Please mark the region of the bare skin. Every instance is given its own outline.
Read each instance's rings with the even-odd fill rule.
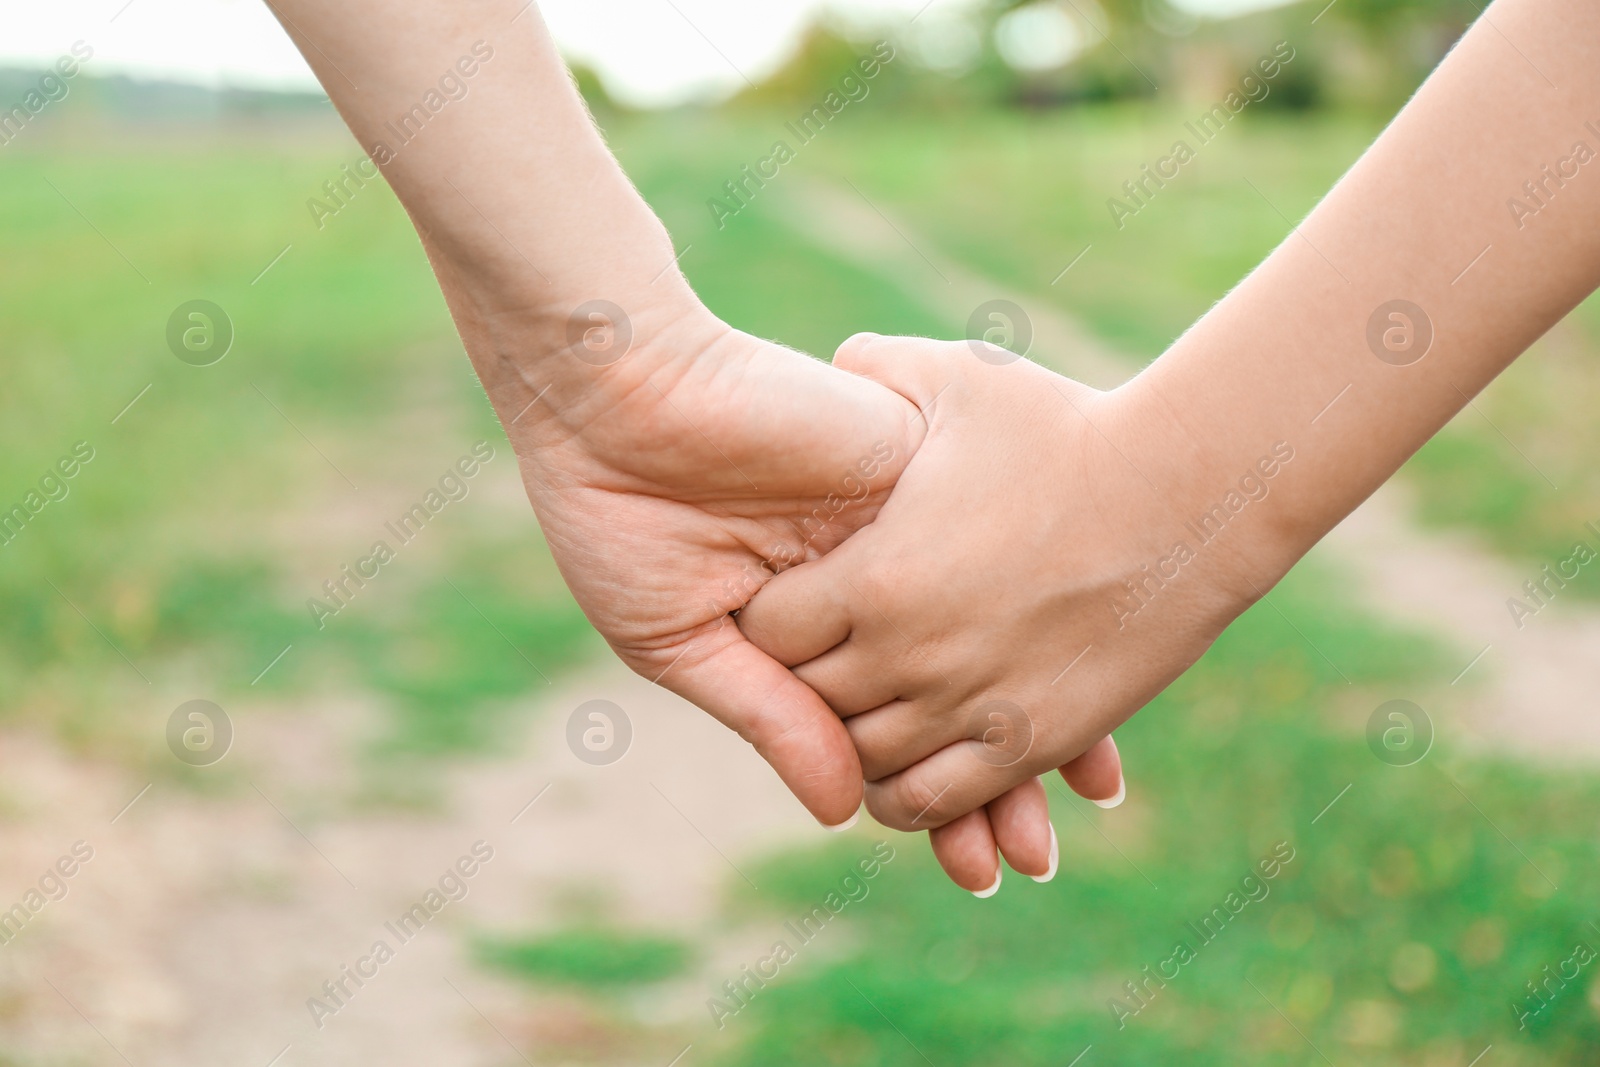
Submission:
[[[629,667],[688,698],[750,741],[818,820],[831,827],[854,820],[864,785],[855,749],[840,720],[808,686],[746,639],[729,617],[776,571],[828,552],[874,517],[926,431],[917,409],[893,391],[728,327],[701,304],[678,269],[670,237],[605,148],[534,6],[515,0],[460,5],[413,0],[272,0],[271,4],[358,139],[379,165],[418,229],[467,350],[518,456],[525,485],[554,557],[585,614]],[[1017,869],[1042,876],[1051,867],[1052,840],[1038,782],[999,802],[996,835]],[[1103,773],[1085,778],[1068,769],[1074,788],[1109,791]],[[1116,763],[1110,739],[1085,768]]]
[[[890,827],[959,826],[943,853],[958,882],[972,888],[998,869],[993,845],[964,814],[1078,754],[1137,711],[1203,654],[1218,635],[1528,346],[1600,284],[1600,173],[1568,166],[1559,185],[1541,169],[1600,142],[1599,65],[1600,11],[1580,0],[1497,0],[1374,145],[1283,245],[1154,364],[1127,385],[1103,394],[1022,361],[994,367],[964,344],[861,335],[842,346],[836,363],[890,387],[925,410],[929,435],[874,523],[831,555],[779,575],[740,616],[741,628],[845,715],[868,779],[868,810]],[[981,742],[983,708],[1001,702],[1018,710],[1006,759]],[[1536,201],[1524,184],[1546,182]]]

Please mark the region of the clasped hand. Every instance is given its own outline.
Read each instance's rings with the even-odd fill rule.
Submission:
[[[906,831],[928,830],[937,856],[958,885],[985,894],[999,884],[999,858],[1041,881],[1054,874],[1059,854],[1039,774],[1056,767],[1079,794],[1109,805],[1122,799],[1121,759],[1107,733],[1196,658],[1223,624],[1229,604],[1197,564],[1135,620],[1121,627],[1108,602],[1137,561],[1165,550],[1171,496],[1185,477],[1167,458],[1184,452],[1144,432],[1121,393],[1101,394],[1021,359],[1001,366],[976,358],[968,343],[858,336],[842,346],[834,367],[730,329],[695,303],[640,339],[622,360],[597,366],[565,356],[569,379],[558,403],[508,421],[534,505],[558,565],[590,619],[630,668],[693,701],[750,741],[819,820],[831,827],[851,821],[863,797],[880,822]],[[1140,467],[1172,483],[1164,494],[1144,482]]]
[[[926,436],[874,520],[828,555],[777,574],[739,615],[740,627],[755,645],[789,667],[841,717],[862,763],[868,809],[881,823],[903,830],[931,829],[940,859],[958,884],[980,891],[997,882],[996,842],[1014,868],[1036,875],[1041,846],[1056,854],[1038,776],[1057,766],[1081,795],[1113,804],[1123,796],[1120,760],[1107,734],[1189,667],[1251,599],[1237,545],[1196,545],[1178,576],[1165,580],[1150,571],[1180,540],[1195,541],[1183,520],[1204,510],[1196,498],[1200,457],[1138,383],[1104,394],[1021,359],[1002,362],[977,358],[971,343],[858,335],[840,348],[834,366],[876,381],[916,406],[925,422]]]

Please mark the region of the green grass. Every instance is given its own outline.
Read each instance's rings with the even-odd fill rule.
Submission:
[[[525,513],[504,508],[483,482],[319,632],[304,602],[475,439],[502,441],[467,370],[416,240],[387,190],[371,188],[319,233],[303,202],[352,153],[345,141],[199,141],[9,148],[0,175],[0,296],[8,402],[0,430],[0,501],[14,500],[80,438],[94,443],[98,457],[0,556],[0,716],[52,725],[82,745],[118,755],[148,726],[150,702],[196,696],[302,704],[348,692],[375,696],[387,712],[374,756],[400,767],[434,753],[480,748],[552,676],[599,650]],[[1063,873],[1047,888],[1013,876],[996,899],[981,903],[949,887],[914,839],[848,916],[848,935],[796,963],[694,1055],[725,1064],[1066,1064],[1090,1043],[1095,1063],[1285,1064],[1320,1062],[1278,1008],[1337,1064],[1463,1066],[1493,1041],[1492,1063],[1582,1064],[1600,1039],[1588,974],[1522,1035],[1508,1005],[1585,934],[1595,876],[1596,780],[1471,758],[1451,742],[1464,695],[1447,684],[1456,668],[1426,642],[1354,613],[1336,576],[1301,571],[1235,627],[1197,669],[1121,731],[1133,797],[1113,814],[1055,795]],[[808,148],[779,181],[848,178],[955,259],[1077,314],[1140,360],[1154,355],[1277,242],[1286,224],[1243,180],[1247,175],[1290,218],[1305,211],[1376,130],[1370,119],[1254,117],[1230,129],[1119,233],[1104,200],[1182,125],[1173,113],[1139,108],[908,124],[864,110]],[[676,115],[620,120],[609,133],[641,187],[670,223],[688,275],[710,305],[738,326],[824,355],[856,329],[942,333],[953,316],[830,254],[779,218],[781,187],[718,230],[704,201],[771,144],[777,119]],[[1464,418],[1409,468],[1430,521],[1473,527],[1507,553],[1538,558],[1594,517],[1592,305],[1538,366],[1519,367],[1481,401],[1492,427]],[[485,959],[536,980],[600,990],[680,975],[693,955],[678,940],[578,929],[539,940],[489,943]],[[1105,1006],[1280,839],[1298,850],[1287,872],[1121,1031]],[[764,893],[736,904],[781,917],[810,908],[862,846],[854,836],[825,853],[780,857],[758,873]],[[1395,696],[1421,702],[1440,729],[1436,750],[1414,768],[1387,767],[1367,751],[1361,728],[1374,707]],[[194,296],[221,302],[239,329],[234,351],[214,368],[187,367],[164,349],[170,310]],[[1091,253],[1055,287],[1049,281],[1088,243]],[[504,450],[483,478],[512,478]],[[254,677],[289,644],[294,650],[255,685]],[[151,390],[113,426],[110,420],[148,384]]]
[[[794,270],[816,255],[780,223],[785,187],[808,181],[850,182],[873,202],[914,226],[919,240],[1001,283],[1074,314],[1138,365],[1151,360],[1251,270],[1322,196],[1382,128],[1381,115],[1247,113],[1209,142],[1149,204],[1118,227],[1106,205],[1122,184],[1188,134],[1183,114],[1158,105],[1128,105],[1035,113],[954,112],[936,127],[866,107],[828,129],[720,231],[703,203],[785,133],[780,116],[741,113],[712,120],[692,115],[622,122],[614,141],[680,239],[685,268],[713,304],[736,321],[824,352],[855,328],[949,335],[960,328],[966,309],[906,308],[903,290],[861,281],[844,267],[802,285]],[[1569,553],[1576,538],[1592,539],[1583,526],[1600,515],[1600,471],[1586,458],[1600,447],[1600,380],[1592,373],[1600,336],[1600,298],[1590,298],[1545,343],[1541,343],[1408,465],[1403,476],[1417,491],[1424,521],[1441,528],[1466,527],[1532,573]],[[1600,581],[1586,575],[1571,586],[1578,596],[1600,597]],[[1073,270],[1056,278],[1087,247]]]
[[[1588,526],[1600,523],[1600,473],[1588,459],[1600,445],[1600,421],[1593,416],[1600,386],[1593,372],[1595,350],[1600,347],[1600,299],[1591,298],[1511,369],[1468,410],[1418,453],[1405,469],[1409,482],[1416,488],[1423,520],[1441,528],[1462,527],[1476,531],[1492,548],[1517,561],[1527,578],[1537,578],[1541,567],[1568,558],[1579,541],[1600,552],[1600,538]],[[1586,566],[1560,594],[1600,600],[1600,576]]]
[[[1117,225],[1107,203],[1145,165],[1167,155],[1178,138],[1199,144],[1184,128],[1184,114],[1164,107],[1128,105],[1033,114],[956,116],[934,137],[924,127],[866,113],[861,123],[840,124],[838,140],[817,141],[816,169],[835,180],[848,179],[885,207],[905,217],[947,253],[1002,282],[1060,305],[1141,362],[1153,358],[1263,258],[1283,238],[1285,223],[1274,207],[1294,219],[1307,211],[1378,132],[1373,119],[1323,116],[1313,122],[1273,113],[1242,117],[1196,151],[1196,157],[1137,214]],[[1052,283],[1087,246],[1089,250],[1072,270]],[[1251,183],[1272,198],[1267,204]]]
[[[628,934],[600,929],[587,928],[562,931],[546,937],[524,940],[490,940],[479,943],[477,957],[492,968],[532,981],[607,991],[626,986],[652,983],[680,975],[694,959],[692,949],[681,941],[657,936]]]
[[[612,140],[631,176],[667,224],[682,255],[681,266],[703,300],[723,318],[742,329],[826,358],[851,334],[865,330],[882,333],[932,333],[940,327],[940,316],[890,281],[822,250],[782,219],[784,183],[791,177],[788,169],[746,209],[719,227],[705,201],[722,193],[722,184],[766,152],[782,123],[773,116],[732,123],[693,113],[654,119],[626,118],[612,133]]]
[[[423,488],[467,441],[501,436],[467,370],[418,243],[388,190],[372,185],[318,231],[304,203],[351,153],[343,139],[253,142],[174,138],[152,144],[113,140],[12,152],[0,180],[0,218],[12,253],[0,267],[0,313],[8,320],[7,377],[15,400],[0,431],[0,501],[17,501],[76,440],[90,441],[97,457],[3,554],[0,682],[14,695],[0,712],[44,714],[89,700],[69,674],[141,685],[122,652],[147,676],[182,660],[221,680],[217,698],[238,693],[283,646],[305,639],[264,685],[287,696],[331,673],[390,695],[401,744],[471,743],[491,731],[473,715],[539,679],[502,641],[496,651],[470,637],[477,613],[439,615],[437,564],[492,543],[506,561],[495,574],[530,611],[520,651],[546,672],[586,653],[581,620],[528,527],[482,536],[477,519],[462,520],[339,619],[330,642],[307,637],[303,604],[320,582],[371,540],[369,529],[318,532],[316,516],[356,506],[378,512]],[[949,333],[950,309],[926,306],[895,283],[828,254],[783,218],[785,183],[847,179],[951,255],[1008,284],[1058,302],[1141,360],[1153,356],[1281,238],[1283,223],[1245,178],[1292,216],[1308,208],[1377,128],[1373,119],[1247,117],[1219,135],[1156,201],[1117,231],[1104,205],[1122,179],[1183,130],[1180,115],[1146,106],[1029,115],[959,115],[937,129],[863,109],[808,146],[753,203],[719,230],[705,202],[784,131],[778,117],[681,115],[618,119],[610,134],[635,178],[672,227],[688,275],[709,304],[736,325],[825,356],[853,331]],[[1470,526],[1534,568],[1564,553],[1594,513],[1600,485],[1582,458],[1589,389],[1575,388],[1598,315],[1585,307],[1549,372],[1516,370],[1482,402],[1493,423],[1562,488],[1557,492],[1491,427],[1466,417],[1409,468],[1429,521]],[[238,331],[233,351],[214,367],[187,367],[164,350],[166,316],[195,296],[220,302]],[[398,633],[442,651],[395,664],[376,651]],[[1092,251],[1055,287],[1048,282],[1088,244]],[[150,390],[113,426],[110,420],[148,384]],[[328,660],[298,654],[326,643]]]
[[[212,700],[299,699],[341,688],[377,694],[388,713],[378,750],[408,759],[490,745],[516,700],[602,648],[558,577],[529,516],[497,518],[479,498],[455,505],[321,629],[305,603],[385,533],[381,522],[411,504],[474,439],[498,445],[494,476],[511,479],[511,453],[465,360],[415,235],[387,187],[372,184],[318,230],[304,203],[354,153],[346,139],[323,134],[295,139],[64,140],[9,154],[0,178],[0,219],[11,253],[0,267],[0,313],[9,322],[5,366],[14,401],[0,430],[0,502],[18,501],[80,439],[96,449],[62,501],[50,503],[0,554],[0,690],[0,715],[55,722],[74,740],[110,751],[140,727],[121,693],[202,682]],[[928,333],[934,320],[894,286],[808,244],[787,227],[754,214],[722,234],[711,228],[699,192],[721,181],[714,154],[683,161],[660,149],[630,159],[643,188],[671,215],[687,204],[699,231],[684,221],[685,268],[709,304],[739,326],[825,356],[858,328]],[[180,303],[200,297],[222,305],[236,332],[231,352],[212,367],[190,367],[166,351],[166,319]],[[253,679],[288,646],[293,650],[258,683]]]
[[[1589,894],[1600,867],[1591,839],[1600,786],[1591,776],[1562,776],[1484,762],[1454,749],[1445,733],[1462,696],[1440,681],[1445,665],[1425,643],[1342,609],[1333,576],[1298,572],[1265,604],[1251,611],[1184,680],[1118,732],[1132,789],[1125,809],[1107,814],[1051,788],[1064,861],[1056,881],[1040,887],[1012,873],[995,899],[981,902],[948,886],[918,839],[896,839],[901,854],[850,917],[846,956],[795,963],[731,1021],[712,1061],[726,1067],[840,1064],[913,1065],[1064,1065],[1090,1044],[1097,1063],[1225,1065],[1321,1062],[1278,1009],[1335,1063],[1464,1065],[1490,1042],[1504,1063],[1582,1064],[1600,1039],[1600,1005],[1590,1006],[1596,970],[1564,994],[1522,1035],[1508,1008],[1546,963],[1557,966],[1578,940],[1600,945]],[[865,846],[857,839],[822,852],[786,857],[754,873],[762,894],[742,894],[777,920],[808,908],[828,887],[828,876]],[[1393,696],[1415,699],[1429,711],[1442,734],[1433,751],[1414,767],[1388,767],[1368,751],[1361,730],[1369,711]],[[1259,903],[1251,903],[1208,944],[1187,928],[1223,900],[1281,840],[1296,851]],[[1171,955],[1182,939],[1196,955],[1121,1028],[1109,1001],[1135,1005],[1123,986]]]
[[[815,168],[836,180],[849,179],[911,221],[942,250],[1010,285],[1058,303],[1141,364],[1153,358],[1250,271],[1285,236],[1289,220],[1303,217],[1382,128],[1379,116],[1247,114],[1209,142],[1147,206],[1117,227],[1106,204],[1123,183],[1186,134],[1181,116],[1165,107],[1129,106],[1038,115],[970,116],[933,138],[922,128],[876,116],[839,128],[840,138],[820,143]],[[1593,370],[1600,343],[1600,298],[1591,297],[1557,330],[1551,342],[1540,344],[1406,467],[1405,479],[1418,490],[1423,520],[1440,528],[1466,527],[1535,574],[1541,565],[1566,557],[1578,538],[1600,552],[1600,540],[1583,528],[1600,515],[1600,473],[1588,459],[1600,445],[1600,382]],[[1600,579],[1587,573],[1570,587],[1577,596],[1600,597]],[[1087,246],[1085,258],[1056,284],[1050,281]]]
[[[4,360],[11,397],[0,432],[0,501],[15,502],[78,440],[89,441],[96,455],[71,481],[67,498],[50,504],[1,552],[0,715],[71,724],[71,737],[112,749],[139,725],[147,695],[197,686],[221,703],[267,696],[293,702],[340,687],[374,692],[392,713],[383,744],[420,753],[485,745],[511,700],[594,652],[598,643],[562,584],[532,525],[496,522],[486,483],[515,479],[514,460],[465,361],[419,243],[388,188],[374,184],[318,231],[303,203],[353,150],[325,133],[293,140],[251,142],[208,135],[150,143],[107,136],[93,146],[67,141],[9,154],[0,178],[0,219],[11,253],[0,266],[0,313],[9,325]],[[316,628],[305,602],[385,533],[381,522],[415,501],[478,438],[499,446],[467,501],[453,505],[323,629]],[[165,346],[167,316],[193,297],[221,304],[237,332],[231,351],[214,366],[182,364]],[[294,649],[256,685],[254,678],[289,645]]]

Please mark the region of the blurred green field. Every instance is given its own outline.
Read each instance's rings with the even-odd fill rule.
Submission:
[[[1060,876],[1044,887],[1010,874],[997,897],[982,902],[948,890],[917,840],[895,841],[907,858],[888,867],[855,917],[849,958],[797,966],[759,993],[726,1030],[729,1048],[716,1062],[732,1065],[869,1064],[1065,1064],[1092,1045],[1082,1063],[1232,1065],[1345,1064],[1465,1066],[1492,1042],[1496,1063],[1589,1064],[1600,1036],[1600,984],[1586,973],[1521,1034],[1510,1008],[1542,974],[1597,937],[1587,887],[1600,871],[1593,840],[1600,785],[1592,776],[1555,776],[1463,759],[1447,742],[1415,767],[1390,767],[1373,758],[1357,729],[1369,710],[1390,697],[1415,698],[1443,721],[1450,705],[1421,679],[1442,665],[1420,641],[1340,608],[1333,576],[1298,571],[1272,598],[1304,638],[1266,604],[1247,614],[1197,669],[1118,732],[1134,791],[1124,808],[1106,815],[1053,783],[1051,793],[1063,858]],[[864,845],[774,863],[756,875],[773,925],[811,909]],[[1193,928],[1282,841],[1293,847],[1293,860],[1208,944]],[[1180,940],[1195,951],[1168,984],[1144,983]],[[1109,1006],[1139,1009],[1128,982],[1139,983],[1149,1004],[1126,1018]]]
[[[1151,360],[1252,269],[1286,234],[1284,218],[1301,219],[1380,131],[1382,122],[1367,113],[1255,116],[1224,131],[1146,208],[1117,228],[1104,204],[1125,180],[1182,134],[1181,117],[1164,108],[1128,106],[1030,116],[977,117],[949,132],[961,151],[906,124],[854,124],[823,150],[819,166],[893,204],[946,252],[1000,280],[1057,302],[1142,363]],[[1429,524],[1474,530],[1497,550],[1536,568],[1567,556],[1578,538],[1600,546],[1584,525],[1600,518],[1600,472],[1588,459],[1600,445],[1594,353],[1600,349],[1600,298],[1591,298],[1421,452],[1405,471]],[[1586,571],[1570,586],[1574,594],[1600,598],[1600,577]],[[1058,284],[1050,282],[1087,245],[1092,251]]]
[[[1511,1010],[1531,981],[1597,935],[1579,887],[1597,874],[1593,808],[1600,780],[1482,764],[1442,747],[1419,766],[1393,769],[1372,758],[1359,728],[1384,699],[1413,698],[1447,722],[1454,666],[1420,639],[1355,611],[1336,576],[1302,570],[1236,626],[1191,675],[1119,732],[1143,798],[1095,829],[1096,809],[1053,789],[1065,873],[1047,888],[1014,879],[994,902],[967,901],[944,886],[919,841],[897,842],[910,859],[883,875],[847,959],[784,975],[728,1025],[723,1064],[1066,1064],[1091,1044],[1094,1063],[1270,1064],[1332,1061],[1464,1066],[1492,1042],[1499,1063],[1584,1063],[1600,1039],[1600,983],[1570,990],[1521,1035]],[[864,114],[805,147],[799,180],[847,181],[912,224],[946,256],[1071,313],[1139,362],[1151,360],[1285,236],[1284,219],[1305,214],[1382,127],[1372,116],[1274,116],[1229,127],[1151,206],[1116,230],[1104,202],[1125,177],[1169,145],[1182,120],[1168,109],[1126,105],[1045,113],[955,114],[938,126]],[[1590,414],[1599,302],[1591,301],[1560,330],[1567,343],[1540,346],[1471,410],[1406,468],[1428,522],[1473,529],[1510,557],[1537,560],[1581,534],[1594,476],[1576,442],[1600,433]],[[824,351],[855,329],[899,330],[900,303],[889,295],[889,325],[861,317],[859,296],[826,306],[812,283],[786,303],[816,314],[797,324],[785,306],[748,302],[817,257],[789,251],[797,228],[774,225],[783,200],[766,189],[720,232],[702,202],[774,137],[775,117],[652,123],[615,135],[621,156],[673,228],[688,272],[711,304],[743,326]],[[1120,1030],[1107,1003],[1169,954],[1185,923],[1213,907],[1278,840],[1299,852],[1270,896]],[[807,912],[863,846],[778,863],[760,878],[773,921]],[[737,262],[760,264],[756,282],[726,287]],[[1058,285],[1050,282],[1087,245],[1093,249]],[[1552,491],[1518,446],[1558,483]]]
[[[865,110],[803,148],[799,179],[849,183],[911,222],[939,251],[997,281],[1070,313],[1140,364],[1150,361],[1252,269],[1313,206],[1381,130],[1384,120],[1367,112],[1266,112],[1228,126],[1145,208],[1118,227],[1105,203],[1130,178],[1184,135],[1185,113],[1163,106],[1128,104],[1041,112],[952,112],[932,134],[929,124]],[[1600,347],[1600,298],[1591,298],[1423,450],[1405,471],[1429,524],[1473,530],[1503,554],[1532,567],[1568,556],[1575,538],[1600,546],[1584,525],[1600,518],[1600,469],[1587,460],[1600,446],[1600,423],[1591,416],[1600,400],[1593,356]],[[719,251],[708,270],[696,255],[708,241],[772,248],[773,194],[764,189],[721,233],[702,202],[785,132],[780,116],[741,116],[738,122],[704,119],[625,130],[618,142],[625,158],[655,182],[649,186],[683,246],[694,243],[685,267],[713,300],[722,297]],[[811,330],[781,310],[728,295],[730,310],[825,351],[838,334]],[[1600,598],[1600,576],[1584,571],[1570,588],[1577,595]],[[859,299],[839,306],[842,322],[861,323]],[[887,323],[870,326],[879,333],[900,330],[899,307],[891,304]],[[1083,258],[1063,277],[1060,272],[1087,248]]]
[[[796,958],[758,987],[741,971],[693,972],[696,944],[582,929],[486,948],[484,959],[551,992],[587,987],[603,1020],[635,1054],[685,1040],[722,1065],[1065,1064],[1090,1047],[1097,1062],[1279,1065],[1317,1062],[1463,1067],[1489,1044],[1504,1064],[1589,1064],[1600,1035],[1600,981],[1585,972],[1520,1032],[1513,1005],[1533,1005],[1522,982],[1541,982],[1575,951],[1600,939],[1585,887],[1600,874],[1593,844],[1600,779],[1485,762],[1451,750],[1447,737],[1417,766],[1393,767],[1374,759],[1359,729],[1371,709],[1391,698],[1415,699],[1446,721],[1449,662],[1425,640],[1342,607],[1338,576],[1303,568],[1233,628],[1199,666],[1118,733],[1135,785],[1125,807],[1107,815],[1050,783],[1063,860],[1059,877],[1042,887],[1011,874],[997,898],[980,902],[948,886],[919,838],[867,830],[819,850],[775,859],[750,872],[761,891],[733,886],[728,918],[769,930]],[[886,836],[897,853],[849,908],[849,928],[808,947],[793,931]],[[691,974],[708,999],[702,1026],[661,1037],[631,1014],[653,982],[682,981]],[[1227,926],[1194,929],[1276,851],[1291,857]],[[1147,977],[1182,941],[1194,955],[1164,984]],[[746,983],[737,1001],[718,980]]]
[[[515,463],[461,352],[417,241],[391,193],[375,186],[318,232],[303,204],[348,153],[324,135],[307,146],[214,139],[131,140],[12,156],[1,175],[0,224],[12,238],[0,285],[11,396],[0,479],[8,503],[21,497],[74,441],[89,441],[96,457],[5,547],[0,582],[7,605],[0,663],[6,718],[53,722],[85,745],[109,748],[146,726],[130,694],[204,683],[219,699],[262,691],[290,698],[334,681],[380,694],[393,714],[393,731],[375,742],[425,750],[483,742],[494,707],[597,643],[538,544],[534,524],[483,522],[488,473],[321,629],[305,603],[386,534],[383,526],[421,497],[475,440],[489,439],[498,455],[484,470],[513,483]],[[166,347],[167,318],[179,304],[200,297],[223,306],[237,334],[230,353],[210,367],[183,364]],[[445,569],[474,576],[454,590],[441,576]],[[495,626],[528,658],[510,655]],[[282,648],[294,650],[256,682]]]
[[[374,185],[318,231],[304,203],[354,152],[340,137],[266,132],[47,140],[7,154],[0,176],[0,226],[10,237],[0,276],[9,415],[0,428],[0,500],[16,500],[79,439],[97,456],[0,554],[0,717],[52,729],[87,752],[141,752],[177,700],[362,695],[384,712],[370,745],[377,772],[491,745],[510,704],[602,649],[557,577],[514,481],[512,456],[465,361],[414,235],[389,191]],[[1447,724],[1454,666],[1427,641],[1356,612],[1337,574],[1299,571],[1174,689],[1120,732],[1136,792],[1109,816],[1053,790],[1063,873],[1046,888],[1015,877],[987,903],[950,889],[914,838],[893,838],[900,855],[854,912],[834,956],[798,962],[719,1033],[690,1035],[710,1062],[726,1064],[1034,1064],[1101,1063],[1458,1065],[1494,1043],[1493,1064],[1588,1064],[1600,1042],[1600,989],[1587,973],[1521,1034],[1510,1010],[1529,982],[1593,938],[1597,775],[1555,775],[1438,750],[1410,769],[1377,762],[1361,734],[1369,712],[1387,698],[1413,698]],[[1286,226],[1242,177],[1291,217],[1304,213],[1377,130],[1374,120],[1320,115],[1242,121],[1121,233],[1111,228],[1104,197],[1174,136],[1175,112],[1128,105],[1036,115],[964,115],[934,125],[863,113],[827,132],[780,180],[849,181],[912,221],[951,259],[1070,311],[1138,360],[1152,358],[1282,238]],[[614,118],[607,131],[629,171],[672,228],[687,273],[710,306],[739,327],[824,355],[854,331],[947,333],[942,311],[808,239],[765,194],[719,231],[704,201],[770,145],[779,115],[688,113]],[[1594,344],[1600,313],[1592,303],[1480,402],[1492,426],[1470,411],[1407,469],[1432,522],[1471,526],[1508,554],[1538,560],[1589,518]],[[638,1027],[606,993],[630,966],[664,978],[690,967],[691,952],[666,940],[575,929],[541,941],[487,942],[483,960],[540,982],[591,987],[622,1028]],[[304,604],[480,438],[498,453],[471,491],[320,631]],[[1297,851],[1283,875],[1121,1030],[1106,1007],[1281,840]],[[732,897],[730,915],[773,925],[812,907],[873,839],[865,830],[819,853],[776,858],[759,873],[764,893]],[[220,303],[238,330],[232,352],[212,367],[186,366],[165,347],[167,316],[194,297]],[[1092,256],[1054,287],[1050,280],[1088,243]],[[1507,438],[1560,487],[1552,490]]]

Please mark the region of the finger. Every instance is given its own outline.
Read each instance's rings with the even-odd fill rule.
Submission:
[[[935,855],[948,876],[959,886],[981,898],[986,898],[998,891],[1001,880],[1001,871],[995,838],[986,812],[980,808],[930,832],[929,839]]]
[[[890,596],[884,591],[904,585],[894,566],[896,555],[875,526],[868,526],[825,557],[779,574],[760,589],[738,618],[740,625],[749,638],[782,662],[786,662],[842,716],[870,710],[929,685],[927,675],[933,668],[928,658],[880,606]],[[942,690],[950,687],[941,676]]]
[[[837,714],[846,717],[868,712],[900,699],[915,688],[915,682],[903,668],[903,657],[892,657],[888,663],[872,651],[870,636],[859,632],[856,639],[848,640],[820,656],[793,669],[795,674],[822,697]]]
[[[1049,882],[1054,876],[1059,864],[1059,844],[1049,816],[1048,801],[1042,779],[1031,778],[998,797],[986,806],[995,841],[1006,862],[1015,870],[1041,882]]]
[[[856,748],[866,781],[873,782],[901,772],[968,735],[961,724],[944,722],[931,717],[915,702],[896,700],[876,708],[845,718],[845,726]]]
[[[868,810],[885,826],[910,832],[941,826],[991,801],[1014,786],[1051,768],[1034,766],[1039,757],[1024,755],[1013,762],[1000,763],[1001,756],[983,742],[967,739],[947,746],[901,772],[867,783],[865,793]]]
[[[1031,742],[996,745],[969,739],[950,744],[902,771],[878,779],[868,778],[866,793],[867,809],[884,825],[909,832],[940,826],[998,797],[1018,783],[1049,768],[1036,766],[1042,754],[1031,751]],[[1106,799],[1095,801],[1103,807],[1114,807],[1122,798],[1120,755],[1108,737],[1092,747],[1080,768],[1076,758],[1063,768],[1063,777],[1082,795],[1099,794]]]
[[[786,668],[746,640],[735,626],[727,625],[698,639],[709,646],[701,652],[692,644],[681,655],[681,661],[661,679],[662,684],[685,697],[737,732],[769,762],[799,801],[823,824],[831,829],[853,821],[862,801],[862,775],[855,749],[841,721],[811,689]]]
[[[786,570],[767,581],[736,617],[739,628],[752,644],[780,663],[790,667],[812,660],[838,645],[850,635],[852,625],[847,586],[841,578],[849,573],[835,561],[850,546],[848,542],[827,556]]]
[[[1119,751],[1112,737],[1108,735],[1080,756],[1059,768],[1059,773],[1075,792],[1103,808],[1114,808],[1121,804],[1126,795],[1125,780]]]
[[[948,342],[909,337],[893,337],[874,334],[856,334],[840,345],[833,362],[835,366],[875,381],[899,393],[926,412],[940,393],[959,377],[959,371],[970,370],[960,360],[973,360],[973,353],[968,342]]]

